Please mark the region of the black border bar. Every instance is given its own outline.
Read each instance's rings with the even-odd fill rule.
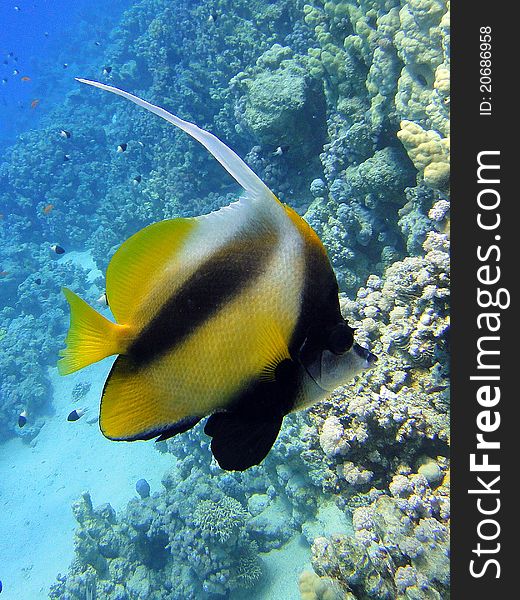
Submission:
[[[452,322],[451,371],[452,393],[452,570],[452,598],[478,600],[520,597],[516,581],[516,539],[520,534],[520,509],[520,444],[519,409],[520,351],[518,343],[520,318],[514,284],[520,273],[520,148],[514,148],[520,141],[520,93],[514,89],[520,85],[519,45],[520,33],[514,31],[519,12],[516,3],[460,1],[451,4],[452,13],[451,44],[452,53],[451,74],[451,158]]]

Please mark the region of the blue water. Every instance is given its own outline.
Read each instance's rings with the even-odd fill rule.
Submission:
[[[449,14],[446,0],[436,0],[427,15],[420,3],[403,0],[341,1],[251,0],[1,0],[0,11],[0,93],[0,549],[0,598],[11,600],[297,600],[304,598],[395,598],[449,597],[449,189]],[[154,222],[210,213],[237,200],[243,191],[205,149],[169,124],[124,99],[74,81],[77,76],[118,86],[210,131],[237,152],[274,193],[310,224],[322,241],[339,284],[339,305],[359,344],[379,357],[373,368],[340,386],[326,401],[286,415],[274,445],[260,464],[242,472],[224,471],[213,457],[204,421],[166,442],[117,443],[104,437],[99,426],[100,399],[114,360],[112,356],[62,378],[56,366],[69,326],[69,309],[61,289],[70,288],[109,320],[114,318],[104,300],[107,267],[121,243]],[[342,326],[335,341],[319,315],[312,315],[293,357],[323,390],[336,386],[335,362],[349,338]],[[316,254],[316,264],[305,264],[309,282],[322,273],[313,235],[313,251],[296,258],[294,271]],[[218,245],[224,237],[208,229],[204,241]],[[285,264],[280,281],[292,281],[293,265]],[[331,270],[308,294],[323,292]],[[423,155],[413,145],[428,139]],[[195,359],[205,365],[205,347]],[[223,220],[230,226],[236,207]],[[249,428],[233,430],[239,439]],[[245,308],[255,310],[255,296]]]
[[[19,134],[29,128],[37,126],[41,116],[60,101],[71,87],[74,77],[83,71],[87,65],[98,65],[101,71],[103,53],[106,49],[109,33],[124,9],[131,4],[131,0],[114,0],[109,2],[82,0],[35,0],[17,3],[3,0],[0,7],[0,80],[7,79],[6,83],[0,83],[0,144],[5,145],[13,142]],[[39,103],[33,110],[30,103],[39,99]],[[30,81],[21,81],[24,76],[30,77]],[[19,74],[15,75],[13,70],[18,70]]]

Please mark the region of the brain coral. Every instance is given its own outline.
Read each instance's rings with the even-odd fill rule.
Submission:
[[[405,147],[410,158],[419,172],[423,175],[424,181],[431,188],[443,190],[449,185],[450,165],[449,161],[450,157],[449,148],[450,141],[449,137],[443,138],[436,132],[432,130],[425,131],[420,125],[404,119],[401,123],[401,128],[397,135]]]

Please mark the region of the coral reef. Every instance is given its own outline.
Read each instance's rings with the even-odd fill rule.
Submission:
[[[396,598],[439,599],[447,596],[449,580],[448,524],[449,520],[449,478],[439,486],[439,479],[432,486],[421,473],[396,475],[389,486],[392,496],[382,495],[370,504],[354,508],[353,515],[355,533],[353,537],[335,536],[330,539],[322,537],[316,538],[313,544],[313,567],[319,575],[332,577],[340,581],[360,600],[373,598],[390,600]]]
[[[419,124],[406,120],[401,121],[400,130],[397,135],[406,149],[410,158],[428,186],[435,189],[444,189],[448,186],[450,169],[449,162],[449,138],[442,138],[436,131],[432,130],[425,131]]]
[[[247,89],[243,119],[245,125],[260,144],[269,146],[273,149],[285,145],[294,146],[295,160],[305,161],[323,146],[325,130],[325,100],[322,88],[317,81],[310,77],[306,69],[293,59],[281,60],[277,69],[272,66],[278,62],[277,58],[267,58],[265,54],[272,54],[278,49],[274,46],[257,60],[257,64],[262,70],[250,79],[241,80]],[[285,49],[279,48],[279,53]]]
[[[193,445],[190,452],[183,443],[173,440],[167,444],[177,457],[177,466],[163,476],[163,490],[150,496],[132,499],[123,513],[117,516],[108,504],[94,509],[89,494],[85,493],[72,507],[78,526],[75,536],[75,558],[66,576],[59,575],[50,593],[51,598],[83,598],[82,591],[87,582],[95,582],[97,593],[106,599],[144,597],[186,599],[208,599],[227,594],[229,590],[254,588],[262,579],[264,571],[260,552],[282,545],[285,540],[271,518],[273,502],[282,513],[280,521],[288,528],[287,537],[293,536],[304,516],[302,511],[287,515],[290,494],[303,492],[284,477],[270,477],[260,471],[236,476],[220,472],[208,473],[204,465],[208,449]],[[250,497],[246,509],[244,505],[252,488],[259,493]],[[284,497],[283,507],[275,501]],[[312,493],[305,492],[305,496],[312,497]],[[284,485],[289,489],[283,494]]]
[[[195,509],[194,514],[194,521],[196,526],[202,531],[203,535],[216,538],[222,543],[228,541],[245,524],[246,512],[238,501],[230,497],[224,497],[218,503],[211,500],[202,500]]]
[[[300,574],[299,581],[299,588],[301,600],[354,600],[353,595],[348,592],[343,592],[334,581],[328,578],[322,578],[310,571],[305,571]]]
[[[146,479],[139,479],[136,483],[136,491],[141,498],[146,498],[150,496],[150,486]]]
[[[329,401],[311,409],[310,414],[317,427],[312,449],[305,453],[305,459],[312,465],[326,457],[328,467],[321,472],[322,487],[338,494],[338,504],[352,514],[355,535],[316,538],[313,545],[313,566],[317,574],[335,579],[357,598],[446,598],[449,593],[449,466],[448,457],[449,431],[447,355],[449,272],[448,238],[446,234],[430,231],[423,245],[424,256],[408,257],[387,267],[384,279],[372,275],[353,301],[344,299],[343,308],[363,344],[378,353],[382,359],[370,376],[355,386],[336,391]],[[435,211],[443,219],[446,206],[437,205]]]
[[[141,0],[127,10],[102,51],[103,62],[113,68],[101,78],[136,93],[215,133],[233,147],[279,196],[305,216],[324,242],[340,283],[342,312],[356,330],[356,341],[380,356],[376,368],[305,413],[288,416],[274,449],[261,466],[244,473],[224,474],[211,462],[201,427],[156,447],[175,456],[174,465],[154,494],[141,479],[126,509],[117,515],[108,504],[95,509],[87,492],[72,507],[77,521],[74,562],[51,589],[51,598],[163,598],[209,600],[242,589],[259,590],[266,571],[261,558],[300,534],[310,543],[313,569],[300,577],[299,590],[304,599],[448,598],[449,490],[449,113],[450,101],[449,2],[445,0],[254,0],[179,1]],[[206,213],[237,199],[235,184],[188,139],[149,116],[110,97],[101,99],[90,90],[71,89],[59,106],[43,115],[38,128],[24,133],[5,154],[0,170],[0,297],[0,440],[17,435],[32,443],[51,411],[48,372],[55,364],[68,319],[60,288],[66,285],[94,304],[104,290],[105,267],[121,241],[155,220]],[[319,512],[327,499],[354,529],[343,524],[336,534],[320,531]],[[78,59],[86,77],[102,77],[86,49]],[[77,402],[89,391],[84,381],[72,391]],[[27,410],[28,423],[22,430],[15,425],[20,411]],[[66,249],[60,257],[49,249],[56,242]],[[73,132],[69,140],[58,135],[63,126]],[[123,141],[128,150],[116,152]]]

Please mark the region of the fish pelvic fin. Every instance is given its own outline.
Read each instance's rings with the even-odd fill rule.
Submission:
[[[118,354],[125,350],[129,342],[129,326],[115,324],[104,317],[72,291],[66,288],[62,288],[63,293],[70,307],[70,324],[68,333],[65,340],[66,348],[60,351],[60,358],[57,364],[59,375],[66,375],[74,372],[111,355]]]
[[[212,414],[206,423],[204,432],[212,438],[211,449],[213,455],[221,468],[230,471],[243,471],[255,465],[259,465],[267,455],[275,442],[282,425],[283,415],[279,414],[268,415],[264,418],[252,417],[233,412]]]
[[[152,104],[119,88],[94,81],[80,78],[75,79],[80,82],[115,94],[123,97],[153,113],[179,128],[201,143],[241,186],[254,198],[263,198],[278,203],[280,202],[273,193],[266,185],[236,153],[214,135],[192,123],[183,120],[162,108]]]

